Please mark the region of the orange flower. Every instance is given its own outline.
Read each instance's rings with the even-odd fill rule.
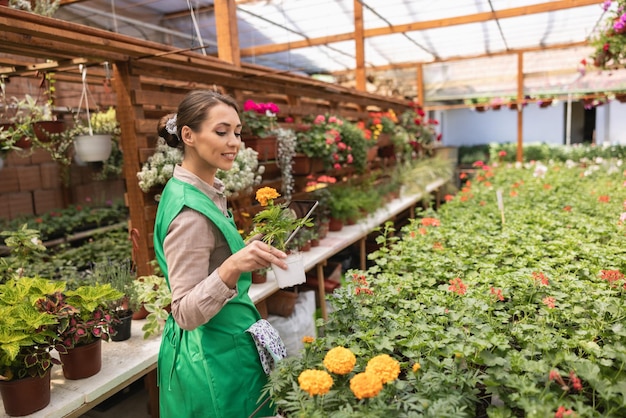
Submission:
[[[318,395],[323,395],[328,393],[334,382],[331,376],[326,371],[320,370],[305,370],[298,376],[298,381],[300,388],[311,396]]]
[[[381,354],[369,360],[367,364],[365,372],[370,373],[380,378],[383,383],[388,383],[398,378],[400,371],[400,367],[398,362],[387,354]]]
[[[305,344],[309,344],[313,342],[314,342],[315,338],[310,336],[305,336],[302,338],[302,342]]]
[[[259,202],[261,206],[267,206],[269,201],[277,198],[281,195],[274,188],[268,187],[264,187],[257,190],[255,198]]]
[[[420,363],[415,363],[412,367],[413,372],[416,373],[421,369],[421,367]]]
[[[356,363],[356,356],[348,349],[340,346],[332,349],[327,353],[323,361],[325,368],[332,373],[343,375],[350,373],[353,369]]]
[[[376,376],[366,372],[355,375],[350,381],[350,388],[354,394],[358,399],[371,398],[376,396],[382,390],[383,386],[381,379]]]

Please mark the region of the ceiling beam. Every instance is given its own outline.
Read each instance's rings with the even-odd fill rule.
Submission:
[[[529,48],[510,49],[506,51],[501,51],[488,53],[451,57],[444,59],[438,59],[427,62],[404,62],[378,66],[372,66],[368,67],[368,70],[382,71],[404,69],[411,69],[421,64],[431,64],[435,63],[468,60],[508,55],[520,53],[540,52],[540,51],[560,49],[565,49],[588,46],[588,41],[582,41],[580,42],[566,43],[556,44],[548,46],[540,46]],[[339,75],[352,74],[353,70],[342,70],[331,73],[334,75]]]
[[[367,29],[363,33],[364,38],[423,30],[440,28],[457,25],[485,22],[495,19],[502,19],[555,11],[600,4],[598,0],[556,0],[550,2],[500,10],[493,12],[486,12],[469,15],[398,25]],[[315,46],[325,45],[331,43],[354,40],[355,36],[353,32],[283,43],[257,46],[241,49],[241,56],[255,56]]]

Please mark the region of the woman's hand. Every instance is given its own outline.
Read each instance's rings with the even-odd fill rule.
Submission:
[[[242,273],[269,267],[273,263],[279,267],[286,269],[288,265],[283,261],[287,255],[283,252],[259,240],[252,240],[243,248],[226,259],[218,269],[218,272],[222,280],[231,288],[235,288],[239,277]]]

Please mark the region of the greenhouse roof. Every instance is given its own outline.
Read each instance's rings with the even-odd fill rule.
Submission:
[[[283,72],[305,74],[349,86],[356,86],[356,68],[366,73],[367,91],[401,97],[416,97],[418,74],[422,70],[426,100],[431,101],[459,100],[470,97],[515,95],[517,90],[518,55],[523,56],[524,89],[526,94],[553,94],[624,89],[626,79],[621,70],[603,74],[581,64],[582,59],[590,60],[593,50],[586,42],[602,27],[607,14],[600,0],[447,0],[237,0],[236,17],[241,60]],[[178,47],[217,56],[217,34],[214,1],[131,0],[64,0],[54,17]],[[355,3],[362,12],[362,27],[355,23]],[[362,44],[362,67],[358,62]]]

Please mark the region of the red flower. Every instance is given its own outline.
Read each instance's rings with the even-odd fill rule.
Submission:
[[[444,197],[445,201],[448,202],[453,200],[454,198],[454,196],[450,194],[446,194]]]
[[[458,277],[448,281],[450,282],[450,286],[448,288],[449,291],[452,291],[460,295],[464,295],[466,293],[467,287],[462,281],[459,277]]]
[[[553,297],[546,297],[541,301],[550,309],[554,309],[555,307],[555,298]]]
[[[618,270],[601,270],[601,279],[606,280],[613,286],[615,282],[624,279],[624,274],[622,273]]]
[[[573,371],[570,371],[569,375],[571,384],[574,389],[575,390],[579,392],[582,391],[582,383],[580,379],[576,375]]]
[[[610,197],[607,195],[602,195],[598,197],[599,202],[605,203],[609,203],[610,201]]]
[[[498,152],[498,155],[501,157],[503,157],[507,155],[507,152],[503,150],[502,150]]]
[[[533,272],[532,275],[534,280],[536,281],[540,281],[542,285],[547,286],[549,285],[549,279],[541,272]]]
[[[421,224],[424,226],[440,226],[440,222],[439,220],[435,218],[426,217],[421,219]]]
[[[574,413],[573,412],[571,409],[567,409],[563,406],[559,406],[555,414],[555,418],[562,418],[566,416],[570,416]]]
[[[564,207],[563,210],[569,212],[572,210],[572,207],[568,205]]]
[[[497,289],[491,286],[490,293],[495,296],[495,299],[500,301],[504,301],[504,296],[502,295],[502,291],[501,289]]]

